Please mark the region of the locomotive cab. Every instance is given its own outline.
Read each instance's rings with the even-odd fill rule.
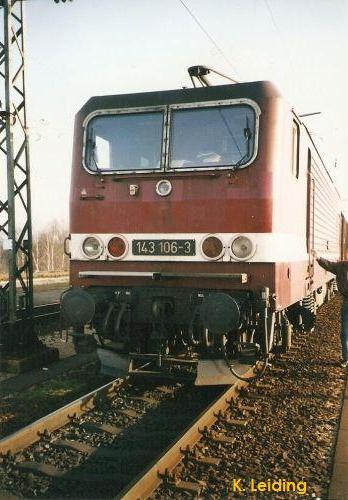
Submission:
[[[299,168],[295,173],[291,165],[295,156],[300,165],[304,152],[303,141],[294,149],[293,114],[273,85],[265,81],[230,85],[91,98],[76,117],[70,204],[70,274],[71,288],[63,294],[61,304],[64,317],[80,334],[87,323],[99,338],[99,352],[104,371],[115,374],[129,372],[182,374],[196,378],[196,384],[228,384],[239,378],[255,376],[250,368],[257,362],[265,370],[271,350],[290,346],[291,328],[286,311],[298,326],[306,308],[303,298],[314,297],[315,289],[329,282],[332,277],[320,275],[314,277],[308,264],[314,240],[309,246],[307,205],[308,191],[307,170]],[[290,218],[281,205],[285,188],[289,186],[299,201]]]

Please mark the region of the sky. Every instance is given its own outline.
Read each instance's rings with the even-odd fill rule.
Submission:
[[[348,129],[346,125],[348,110],[346,95],[348,84],[348,0],[183,0],[204,29],[199,27],[179,0],[78,0],[57,4],[52,0],[26,0],[26,66],[28,121],[30,136],[33,231],[42,230],[53,218],[67,223],[74,116],[90,96],[97,95],[170,89],[191,86],[186,69],[191,65],[202,64],[216,69],[241,81],[272,80],[299,114],[321,111],[320,115],[309,117],[305,121],[326,161],[328,169],[337,182],[348,213]]]

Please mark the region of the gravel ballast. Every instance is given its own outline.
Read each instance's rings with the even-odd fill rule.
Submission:
[[[255,407],[256,411],[246,416],[250,421],[245,428],[218,423],[212,429],[236,438],[234,445],[212,443],[208,441],[201,441],[201,454],[221,458],[218,467],[206,467],[190,461],[185,467],[178,466],[175,476],[185,481],[204,482],[203,498],[245,497],[250,498],[268,497],[280,499],[317,498],[327,499],[333,464],[335,446],[346,379],[346,370],[340,367],[341,350],[340,341],[340,297],[335,297],[332,301],[322,306],[318,312],[317,323],[314,331],[297,337],[296,348],[274,364],[280,371],[271,372],[264,377],[257,388],[257,383],[250,384],[240,403]],[[258,481],[268,482],[280,480],[291,481],[298,485],[296,492],[254,491]],[[161,486],[155,498],[181,497],[181,492]],[[242,416],[236,407],[231,410],[232,417],[238,418]],[[252,399],[255,394],[264,396],[259,399]],[[244,491],[239,490],[234,484],[238,484]]]

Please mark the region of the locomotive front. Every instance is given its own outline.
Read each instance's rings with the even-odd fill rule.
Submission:
[[[173,372],[173,368],[183,364],[189,371],[198,369],[197,384],[231,383],[238,368],[240,375],[248,370],[252,358],[268,355],[272,342],[269,331],[269,319],[274,288],[274,262],[267,253],[272,236],[272,135],[279,95],[270,83],[258,82],[213,87],[91,98],[76,117],[70,205],[70,272],[71,288],[62,295],[61,305],[64,318],[81,334],[88,322],[101,341],[99,351],[104,371],[117,374],[123,371]]]

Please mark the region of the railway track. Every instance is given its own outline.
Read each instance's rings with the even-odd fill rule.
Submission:
[[[335,351],[328,322],[332,306],[327,304],[319,333],[295,334],[293,348],[277,360],[262,380],[252,382],[247,386],[240,382],[229,388],[196,388],[185,384],[120,381],[114,381],[30,426],[1,441],[0,450],[3,454],[0,476],[0,488],[12,486],[9,493],[23,496],[52,497],[98,498],[162,498],[206,495],[210,498],[219,498],[226,493],[234,477],[262,479],[269,477],[280,477],[306,482],[309,495],[326,497],[330,474],[330,459],[335,440],[335,430],[339,417],[344,376],[342,369],[331,364]],[[296,494],[288,494],[289,498],[297,498]]]
[[[48,322],[52,320],[59,320],[60,316],[60,302],[55,302],[57,303],[52,303],[34,306],[33,316],[35,323],[41,323]],[[21,314],[21,309],[19,309],[17,323],[19,323],[22,321]],[[8,325],[7,321],[2,322],[2,326]]]
[[[59,302],[53,303],[41,305],[34,306],[34,320],[35,326],[38,332],[42,334],[50,332],[52,329],[52,327],[56,328],[56,324],[60,326],[56,329],[62,329],[60,310],[60,304]]]
[[[74,482],[74,496],[81,498],[115,495],[127,485],[144,467],[158,456],[170,443],[179,434],[222,392],[221,388],[212,387],[208,390],[178,383],[152,384],[147,381],[145,390],[142,380],[136,384],[127,379],[123,381],[116,380],[60,409],[0,441],[0,451],[2,455],[2,474],[0,478],[2,486],[16,484],[14,494],[42,496],[67,496]]]
[[[47,435],[60,428],[70,422],[72,418],[76,418],[94,409],[100,400],[114,397],[121,384],[118,379],[111,382],[85,395],[44,417],[5,438],[0,441],[0,452],[3,461],[5,455],[14,455],[20,451],[22,451],[42,439],[43,435]]]
[[[245,426],[248,421],[247,415],[255,411],[255,407],[235,403],[243,388],[247,386],[246,382],[240,381],[228,387],[217,398],[167,450],[118,495],[118,497],[126,500],[146,498],[153,494],[162,483],[173,491],[177,492],[184,491],[196,496],[200,496],[204,487],[204,482],[182,480],[178,474],[171,474],[179,463],[184,464],[191,461],[204,466],[213,467],[219,464],[219,458],[202,453],[202,448],[196,444],[201,441],[209,441],[217,443],[234,444],[235,438],[225,433],[210,430],[217,420],[225,420],[226,424],[233,426]],[[235,416],[231,416],[231,411],[234,407]]]
[[[61,303],[58,302],[54,303],[46,304],[34,306],[34,318],[37,319],[45,319],[55,318],[59,317],[60,313],[60,304]]]
[[[79,498],[100,496],[102,486],[103,496],[111,495],[126,499],[147,498],[163,483],[172,491],[200,495],[205,483],[179,479],[177,472],[172,474],[177,465],[193,462],[212,468],[221,462],[218,458],[201,453],[200,443],[212,442],[231,446],[236,439],[228,432],[217,432],[211,428],[218,422],[231,427],[245,427],[257,408],[254,404],[242,404],[243,391],[249,383],[240,380],[232,386],[204,388],[181,384],[154,384],[146,390],[127,379],[113,381],[0,441],[3,468],[7,470],[8,479],[24,483],[35,473],[37,485],[35,496],[42,488],[42,496],[61,495],[74,483],[74,494]],[[259,391],[267,386],[258,382],[254,387]],[[260,395],[248,396],[257,400]],[[28,493],[25,488],[20,493]]]

